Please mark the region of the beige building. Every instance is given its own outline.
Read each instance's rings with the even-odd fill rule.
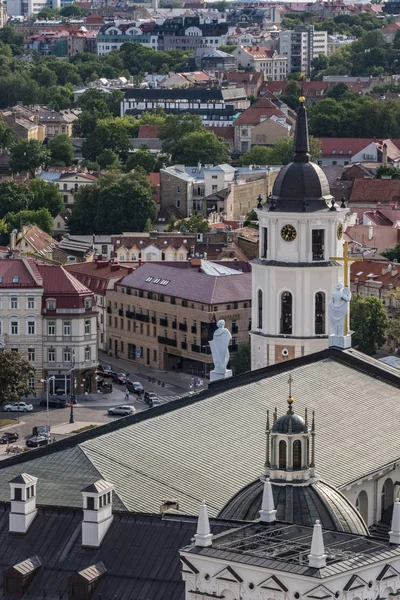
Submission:
[[[212,358],[208,342],[212,337],[218,320],[223,318],[232,335],[231,352],[236,351],[240,343],[248,343],[251,311],[251,272],[243,272],[249,268],[247,264],[229,263],[235,270],[224,264],[193,260],[191,264],[166,264],[146,263],[124,278],[115,286],[115,290],[106,292],[107,312],[107,333],[108,349],[113,355],[161,370],[179,370],[205,377],[212,368]]]
[[[243,172],[234,184],[230,186],[229,193],[224,202],[225,206],[226,221],[236,221],[247,215],[251,210],[256,208],[259,196],[264,202],[272,191],[274,182],[279,172],[279,167],[270,167],[258,169],[257,167],[249,166],[246,172]]]
[[[42,142],[45,138],[45,127],[40,124],[38,114],[27,114],[23,107],[19,107],[17,106],[11,110],[3,111],[2,114],[4,122],[13,130],[14,135],[17,140],[23,139],[28,140],[36,140]]]
[[[287,57],[279,54],[275,51],[262,46],[239,46],[231,53],[238,61],[240,67],[263,73],[266,78],[272,81],[278,81],[287,79],[288,67],[288,61]]]

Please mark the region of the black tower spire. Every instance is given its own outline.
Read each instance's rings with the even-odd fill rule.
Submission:
[[[310,159],[309,148],[308,122],[306,109],[304,105],[304,98],[303,95],[300,99],[300,105],[297,112],[295,135],[295,151],[293,160],[296,162],[308,163]]]

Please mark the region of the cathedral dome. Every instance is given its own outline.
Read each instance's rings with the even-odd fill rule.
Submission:
[[[286,414],[278,418],[272,428],[273,433],[277,433],[286,434],[288,433],[297,434],[306,432],[306,427],[305,420],[299,415],[289,411]]]
[[[293,161],[282,169],[274,182],[270,206],[270,210],[293,212],[305,212],[326,211],[332,200],[329,183],[324,172],[317,164],[310,162],[308,128],[306,111],[303,102],[298,109],[295,136],[295,149]]]
[[[271,482],[272,487],[277,520],[286,521],[305,526],[313,527],[316,519],[320,520],[323,529],[332,530],[363,535],[368,535],[368,529],[359,513],[346,497],[333,487],[323,481],[319,480],[307,485],[290,484],[286,483],[284,485]],[[258,519],[262,501],[263,489],[263,482],[258,479],[245,487],[232,497],[219,513],[218,518],[251,521]]]

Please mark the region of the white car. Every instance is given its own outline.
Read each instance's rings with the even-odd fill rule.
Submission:
[[[108,414],[113,415],[122,415],[126,416],[127,415],[134,414],[136,411],[135,407],[130,405],[124,405],[120,406],[114,407],[108,410]]]
[[[32,404],[28,404],[24,402],[17,402],[13,404],[8,404],[3,407],[3,410],[7,412],[29,412],[33,411],[33,406]]]

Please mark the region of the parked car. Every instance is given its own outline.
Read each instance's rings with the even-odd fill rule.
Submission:
[[[128,380],[127,382],[126,380],[126,386],[130,393],[141,394],[144,392],[144,389],[141,383],[139,382],[132,382]]]
[[[8,404],[3,407],[3,410],[7,412],[29,412],[33,411],[33,406],[32,404],[28,404],[25,402],[17,402],[12,404]]]
[[[65,398],[57,397],[51,397],[53,398],[49,398],[48,404],[49,408],[65,408],[67,405],[67,401]],[[40,406],[47,407],[47,400],[45,399],[40,401]]]
[[[122,385],[126,383],[128,375],[124,373],[120,372],[121,373],[114,373],[112,376],[112,378],[114,382]]]
[[[26,441],[26,446],[28,447],[35,448],[47,445],[50,442],[49,438],[50,437],[38,435],[40,436],[34,436],[30,438]]]
[[[19,437],[18,433],[14,432],[5,432],[0,438],[0,443],[2,444],[13,443],[17,441]]]
[[[121,415],[125,416],[127,415],[134,414],[136,411],[135,407],[130,405],[121,405],[123,406],[114,407],[109,409],[108,412],[109,415]]]
[[[104,377],[112,377],[114,374],[114,372],[111,366],[107,365],[98,365],[98,367],[96,371],[96,374]]]

